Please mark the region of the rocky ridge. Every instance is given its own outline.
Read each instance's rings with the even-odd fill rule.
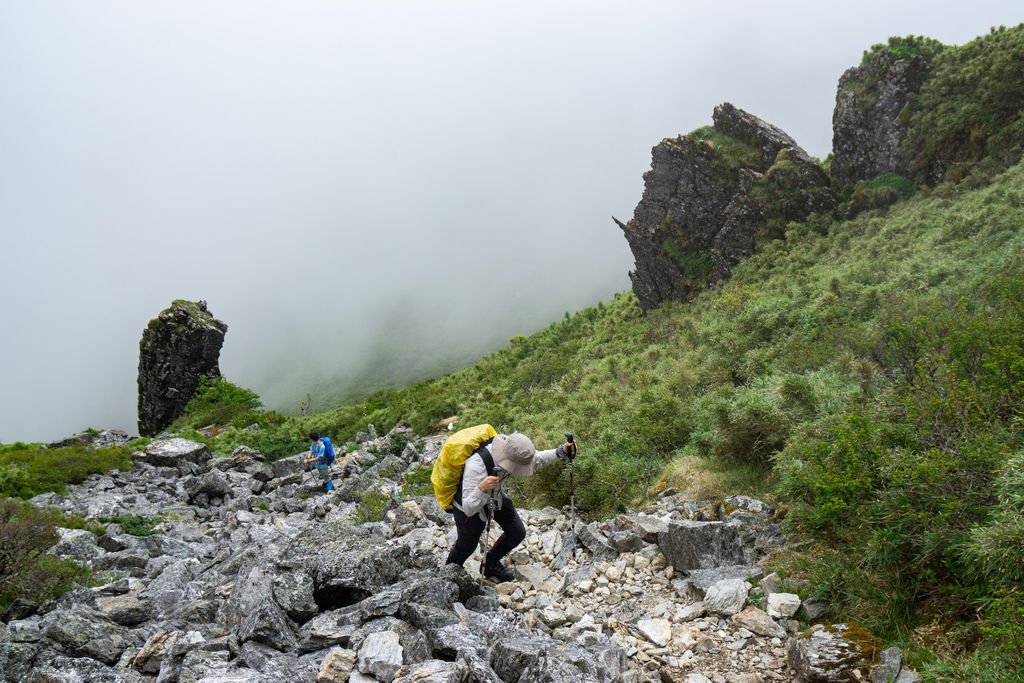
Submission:
[[[702,503],[671,494],[645,510],[570,528],[568,515],[556,509],[523,510],[528,539],[509,558],[517,579],[496,586],[480,581],[478,553],[463,568],[441,567],[454,531],[432,497],[403,493],[404,474],[419,471],[435,459],[443,439],[435,437],[394,448],[410,435],[397,432],[364,442],[337,463],[339,490],[329,497],[299,465],[300,455],[273,463],[243,446],[229,458],[214,458],[202,444],[178,438],[155,441],[136,455],[133,470],[92,477],[63,495],[43,494],[31,502],[86,516],[160,515],[159,534],[137,537],[112,524],[100,538],[84,530],[65,530],[53,553],[73,558],[100,572],[104,585],[71,590],[46,612],[21,600],[9,610],[0,629],[0,680],[13,682],[222,683],[305,681],[466,682],[672,681],[729,683],[847,680],[855,671],[866,678],[870,662],[863,638],[845,638],[846,626],[821,625],[799,636],[798,616],[811,623],[822,617],[822,603],[800,598],[758,567],[758,560],[784,540],[770,505],[745,497]],[[388,502],[380,520],[356,525],[360,499],[374,496]]]

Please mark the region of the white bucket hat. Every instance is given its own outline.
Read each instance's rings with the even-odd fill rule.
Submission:
[[[490,448],[496,466],[516,476],[528,476],[532,474],[534,467],[534,457],[536,453],[536,449],[530,439],[521,433],[516,432],[510,435],[499,434],[493,438]]]

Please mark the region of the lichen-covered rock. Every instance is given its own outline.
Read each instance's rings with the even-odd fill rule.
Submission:
[[[76,657],[86,657],[98,660],[106,664],[115,664],[126,648],[130,645],[129,634],[123,627],[115,623],[96,610],[86,607],[77,607],[71,610],[56,610],[46,615],[43,622],[45,638],[70,655]]]
[[[797,680],[807,683],[845,683],[850,681],[867,680],[870,667],[878,646],[878,640],[866,629],[858,624],[850,623],[814,628],[790,640],[788,655],[789,664],[795,670]]]
[[[138,428],[141,435],[153,437],[168,426],[177,418],[194,395],[201,378],[220,376],[219,355],[228,326],[210,314],[204,301],[195,302],[176,300],[147,325],[140,342],[138,416]]]
[[[833,119],[833,157],[830,174],[837,182],[846,183],[872,179],[884,173],[908,174],[900,163],[899,149],[907,130],[906,124],[901,114],[912,96],[919,91],[932,66],[927,51],[908,55],[906,50],[894,51],[888,46],[879,46],[866,54],[861,64],[846,71],[839,80]]]
[[[640,305],[646,310],[668,300],[684,300],[713,281],[728,277],[734,264],[753,253],[757,239],[779,237],[779,226],[790,220],[801,220],[814,212],[828,211],[835,205],[830,180],[822,168],[785,132],[726,102],[715,109],[713,127],[702,128],[687,135],[664,140],[652,150],[652,169],[644,174],[645,190],[631,220],[625,224],[618,221],[634,254],[636,266],[630,276]]]
[[[111,668],[89,658],[73,658],[58,656],[36,666],[24,678],[20,679],[21,683],[143,683],[143,678],[134,671]]]
[[[403,661],[403,649],[399,641],[399,635],[390,631],[385,631],[370,634],[363,643],[359,651],[357,665],[360,672],[374,675],[380,680],[389,683],[393,680],[397,671],[401,668]]]
[[[123,445],[132,439],[124,430],[115,429],[107,429],[99,430],[89,429],[61,440],[50,443],[46,447],[53,449],[66,447],[79,444],[96,448]]]

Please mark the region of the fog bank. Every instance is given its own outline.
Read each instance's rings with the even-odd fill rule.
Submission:
[[[640,196],[653,144],[709,123],[714,105],[727,100],[783,128],[816,157],[829,153],[836,81],[870,46],[894,34],[923,34],[958,45],[996,25],[1022,21],[1017,2],[860,2],[853,11],[822,3],[575,2],[439,3],[14,1],[0,5],[0,320],[0,442],[55,439],[87,427],[121,427],[134,434],[139,336],[148,321],[177,298],[206,299],[212,313],[229,325],[220,368],[233,382],[256,390],[270,406],[293,413],[308,391],[322,410],[327,398],[463,366],[508,340],[628,288],[632,255],[610,215],[628,219]]]

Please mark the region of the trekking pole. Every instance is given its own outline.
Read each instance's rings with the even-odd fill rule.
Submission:
[[[571,515],[570,530],[572,535],[573,545],[573,557],[575,560],[576,542],[575,521],[574,484],[574,461],[575,457],[570,458],[569,471],[570,469],[570,511]],[[572,445],[573,457],[576,452],[576,447],[573,434],[570,432],[565,432],[566,442]]]
[[[487,561],[487,556],[489,549],[489,536],[491,524],[493,517],[495,502],[493,492],[486,506],[486,513],[487,520],[483,537],[481,539],[481,558],[480,573],[483,577]]]

